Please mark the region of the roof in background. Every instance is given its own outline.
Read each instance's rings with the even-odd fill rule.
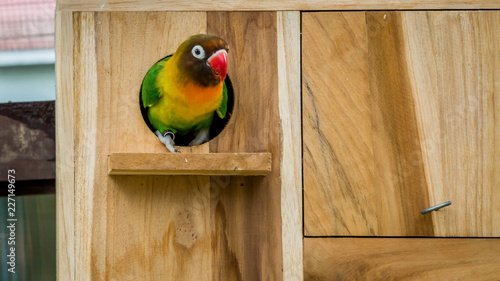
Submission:
[[[56,0],[0,0],[0,51],[5,50],[45,49],[54,47],[54,19]]]

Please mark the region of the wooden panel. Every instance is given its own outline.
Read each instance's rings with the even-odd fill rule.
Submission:
[[[496,280],[500,274],[500,254],[500,239],[474,239],[384,238],[308,238],[304,240],[304,258],[305,280],[456,280]]]
[[[431,205],[451,200],[454,206],[445,211],[432,213],[436,236],[500,236],[500,149],[500,102],[500,84],[500,54],[498,50],[500,43],[500,11],[483,12],[436,12],[432,13],[418,12],[404,14],[401,22],[406,33],[405,51],[409,59],[408,72],[412,78],[413,96],[417,113],[422,154],[423,159],[409,158],[413,162],[417,160],[424,164],[429,191]]]
[[[377,201],[377,193],[365,185],[373,181],[373,146],[371,140],[370,100],[368,88],[366,27],[364,13],[355,12],[351,13],[303,13],[303,113],[304,155],[304,201],[305,235],[350,235],[356,233],[372,235],[377,231],[377,220],[371,203]]]
[[[109,155],[109,174],[112,175],[267,175],[271,170],[271,153],[207,153],[203,154],[191,153],[187,154],[177,153],[113,153]]]
[[[165,153],[166,149],[144,123],[139,108],[139,91],[142,80],[149,67],[159,59],[175,51],[176,47],[191,34],[206,32],[206,13],[148,13],[76,13],[74,20],[76,43],[74,53],[76,107],[75,182],[75,239],[76,279],[133,280],[201,280],[210,275],[211,265],[210,200],[210,190],[209,177],[129,177],[108,177],[107,156],[110,152]],[[184,153],[195,152],[208,152],[208,144],[191,149],[184,149]]]
[[[500,55],[495,50],[500,44],[500,13],[495,11],[456,12],[379,12],[357,13],[304,13],[303,18],[303,34],[304,180],[305,234],[313,236],[343,235],[424,236],[500,236],[500,191],[499,139],[498,135],[500,107],[495,98],[499,93],[497,84]],[[419,212],[423,209],[449,200],[453,201],[451,206],[423,217]]]
[[[213,232],[216,236],[212,267],[212,280],[282,280],[281,212],[280,207],[281,190],[280,173],[279,102],[278,97],[276,13],[262,12],[257,13],[221,12],[209,12],[208,17],[208,33],[217,34],[227,40],[230,47],[228,71],[234,84],[235,92],[235,105],[232,118],[224,131],[210,143],[210,152],[271,152],[273,156],[272,163],[272,171],[265,177],[212,177],[211,205]]]
[[[71,12],[63,12],[57,9],[56,13],[55,34],[56,42],[55,46],[56,50],[56,61],[55,65],[56,71],[56,100],[55,104],[56,108],[56,156],[56,198],[57,268],[57,276],[58,280],[66,280],[71,281],[75,280],[75,258],[74,215],[75,211],[74,206],[74,124],[74,118],[73,51],[73,18]]]
[[[301,57],[300,46],[300,12],[283,12],[279,11],[277,15],[277,27],[279,99],[280,129],[281,156],[280,160],[281,184],[281,207],[282,229],[283,265],[283,280],[303,280],[303,252],[302,237],[303,233],[302,218],[302,161],[301,148],[302,144],[301,127],[301,117],[300,62],[297,58]]]
[[[58,2],[61,7],[66,10],[85,11],[191,11],[217,11],[270,10],[274,11],[285,10],[372,10],[417,9],[498,9],[500,6],[497,0],[478,0],[474,1],[466,0],[395,0],[359,0],[355,1],[347,0],[333,0],[329,1],[317,0],[283,0],[277,1],[255,0],[237,0],[215,1],[193,0],[194,1],[172,0],[165,1],[145,0],[138,1],[130,0],[112,0],[103,2],[98,0],[59,0]]]
[[[75,41],[73,52],[74,85],[75,139],[75,167],[75,183],[74,198],[69,200],[74,200],[74,252],[75,262],[73,275],[75,280],[90,280],[95,263],[92,259],[93,226],[92,215],[95,177],[99,167],[96,161],[96,154],[97,120],[96,116],[97,106],[97,73],[95,53],[94,20],[94,13],[87,12],[73,14],[73,20]],[[99,227],[106,227],[102,223]],[[105,245],[100,243],[100,247]],[[85,111],[88,106],[89,110]]]
[[[436,204],[431,204],[429,197],[429,185],[426,180],[426,176],[422,159],[422,150],[417,122],[419,113],[415,107],[415,101],[412,95],[412,85],[415,81],[411,80],[407,67],[411,60],[406,59],[404,36],[406,31],[401,28],[401,13],[384,14],[376,13],[366,13],[368,44],[369,85],[371,120],[371,136],[373,144],[374,183],[379,194],[377,205],[378,212],[388,216],[378,215],[383,221],[379,231],[391,235],[397,235],[396,231],[404,235],[434,236],[431,216],[422,216],[419,211]],[[429,92],[416,94],[434,94]]]
[[[139,279],[144,280],[203,280],[210,276],[214,280],[283,280],[281,216],[280,158],[283,153],[280,144],[280,132],[277,54],[277,13],[211,13],[195,12],[181,13],[159,12],[78,12],[72,17],[74,36],[72,66],[74,70],[74,170],[74,218],[63,218],[74,223],[73,264],[68,270],[73,279],[82,280],[94,279],[117,280]],[[207,32],[207,22],[211,32],[227,39],[231,46],[229,71],[236,91],[235,107],[232,118],[226,129],[214,140],[199,147],[185,148],[180,156],[187,158],[193,153],[268,153],[272,158],[272,171],[265,177],[151,176],[108,176],[107,156],[112,153],[139,153],[162,154],[166,149],[144,123],[139,110],[139,89],[144,75],[153,63],[172,52],[188,35]],[[297,85],[289,85],[287,91],[294,91],[295,104],[298,96]],[[294,109],[281,108],[297,114],[297,103]],[[289,64],[296,69],[295,76],[299,73],[298,65]],[[290,182],[295,175],[288,174],[286,180]],[[59,118],[71,117],[68,111]],[[294,213],[299,212],[296,199]],[[298,22],[299,14],[295,13],[294,19]],[[262,38],[252,42],[247,38]],[[283,78],[281,83],[288,83],[288,78]],[[296,127],[291,134],[297,136]]]

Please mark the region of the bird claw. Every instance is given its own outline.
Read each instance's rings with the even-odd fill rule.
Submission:
[[[157,129],[156,134],[161,142],[165,145],[168,150],[173,153],[180,153],[182,152],[174,147],[175,144],[173,138],[174,140],[175,136],[172,132],[168,131],[163,134],[163,136]]]
[[[209,140],[209,130],[207,129],[201,129],[197,134],[195,138],[189,143],[189,146],[194,146],[199,145]]]

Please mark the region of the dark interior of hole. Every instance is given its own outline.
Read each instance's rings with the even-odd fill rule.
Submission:
[[[225,79],[228,97],[227,106],[227,110],[226,117],[222,120],[215,111],[211,127],[209,133],[209,139],[211,140],[218,136],[226,126],[230,119],[233,111],[234,103],[234,93],[232,83],[228,74]],[[139,97],[139,104],[141,111],[142,116],[146,124],[153,134],[155,134],[156,130],[149,121],[147,114],[147,109],[143,107],[142,102],[142,84],[141,89]],[[180,135],[176,135],[175,140],[175,145],[180,146],[187,146],[195,137],[194,133],[190,133],[184,136]]]

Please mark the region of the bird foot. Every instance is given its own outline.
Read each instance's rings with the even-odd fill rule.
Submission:
[[[180,153],[182,152],[174,147],[175,143],[174,142],[175,136],[171,131],[167,131],[162,135],[158,129],[156,132],[155,132],[159,139],[166,147],[170,152],[175,153]]]
[[[199,145],[209,140],[209,130],[207,129],[201,129],[197,134],[195,138],[189,143],[189,146],[194,146]]]

